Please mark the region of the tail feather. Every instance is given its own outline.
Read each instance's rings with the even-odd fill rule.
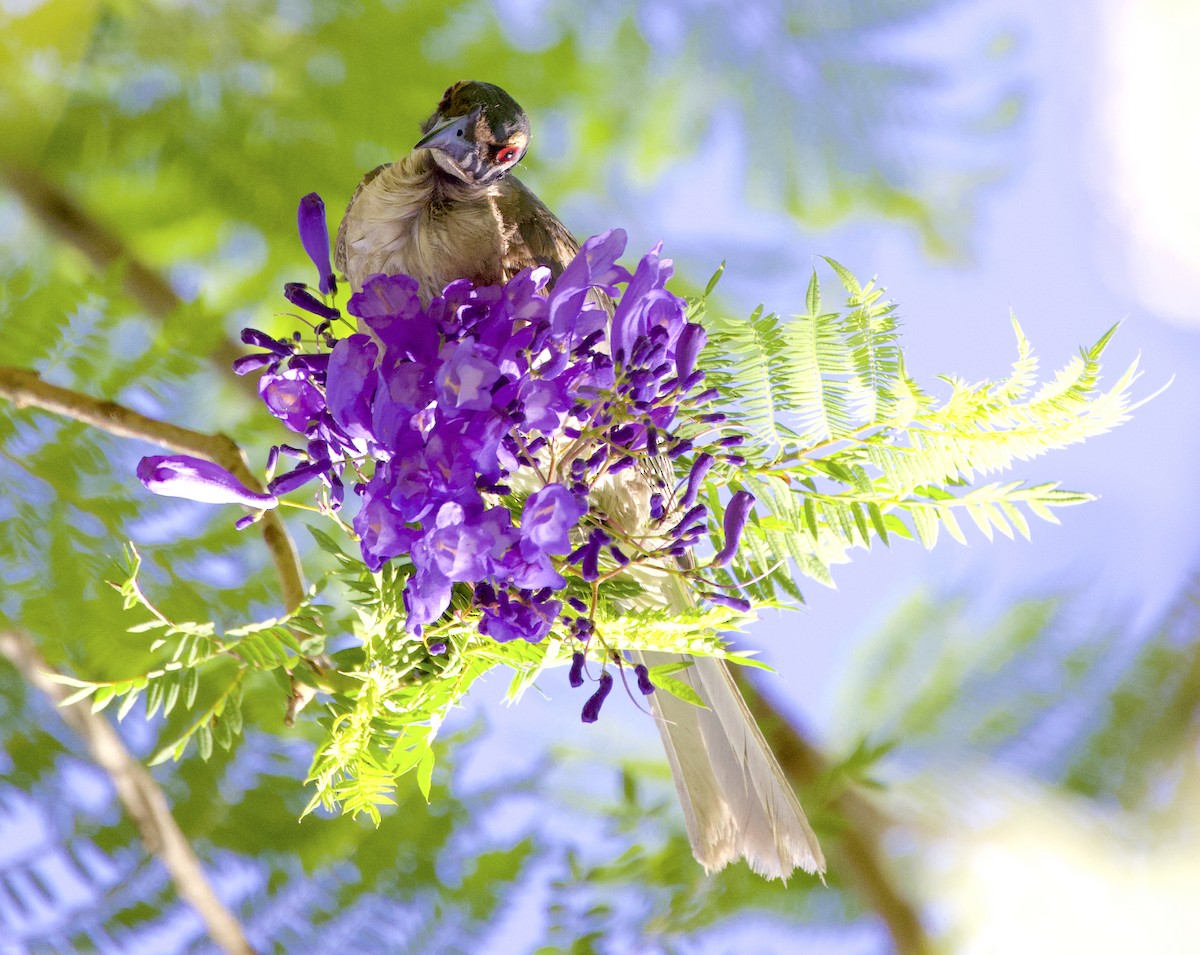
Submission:
[[[689,837],[696,858],[710,874],[743,856],[754,871],[766,877],[787,879],[795,868],[822,875],[826,864],[819,843],[791,787],[770,750],[723,660],[699,657],[675,676],[688,682],[708,705],[706,710],[659,690],[650,697],[683,809]],[[673,654],[648,652],[642,655],[647,667],[691,659]]]

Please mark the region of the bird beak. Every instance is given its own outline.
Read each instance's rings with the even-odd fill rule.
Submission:
[[[458,163],[463,163],[474,150],[474,136],[468,136],[468,131],[473,132],[479,111],[474,111],[462,117],[455,118],[432,130],[427,134],[414,146],[414,150],[427,148],[439,150],[447,154]]]

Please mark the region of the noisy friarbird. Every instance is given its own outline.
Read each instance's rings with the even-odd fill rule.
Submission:
[[[433,114],[422,125],[423,136],[407,156],[368,172],[354,193],[337,235],[335,262],[355,292],[372,273],[404,273],[416,278],[423,305],[455,279],[467,278],[479,284],[498,284],[527,267],[547,266],[555,280],[580,247],[569,232],[538,198],[510,173],[528,149],[531,128],[525,112],[505,91],[491,84],[463,80],[447,89]],[[651,666],[687,659],[693,664],[675,675],[689,683],[708,706],[703,709],[660,690],[649,697],[673,773],[694,855],[711,872],[743,856],[754,870],[766,876],[786,878],[796,868],[823,873],[825,865],[819,845],[790,786],[753,719],[723,660],[646,652],[644,661]],[[626,528],[649,522],[647,485],[654,479],[643,472],[625,471],[621,481],[596,491],[602,507]],[[683,611],[691,599],[677,577],[662,575],[659,605]]]
[[[466,277],[481,285],[502,283],[526,267],[548,266],[554,280],[579,248],[573,237],[541,201],[510,173],[524,155],[530,141],[528,116],[505,91],[489,83],[459,82],[447,89],[433,115],[421,125],[424,136],[409,154],[398,161],[380,166],[365,175],[351,201],[336,237],[335,263],[356,291],[371,273],[406,273],[417,280],[423,305],[453,280]]]

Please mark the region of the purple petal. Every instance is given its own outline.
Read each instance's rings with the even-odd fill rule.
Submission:
[[[448,412],[486,409],[492,407],[491,387],[500,376],[499,368],[481,353],[470,338],[460,342],[447,344],[441,351],[443,361],[435,376],[439,404]]]
[[[367,335],[355,334],[338,341],[331,354],[326,384],[326,401],[335,423],[353,440],[370,439],[372,430],[371,405],[375,397],[378,378],[375,369],[378,347]]]
[[[547,485],[528,498],[522,511],[521,536],[524,543],[546,553],[565,555],[571,551],[570,534],[578,521],[587,511],[586,503],[561,484],[553,483]]]
[[[388,275],[376,274],[367,277],[360,292],[355,293],[350,299],[347,306],[348,311],[360,319],[388,349],[398,357],[407,356],[416,361],[424,363],[431,361],[437,353],[439,342],[437,326],[433,319],[421,309],[416,280],[404,274]]]
[[[625,231],[621,229],[612,229],[588,239],[560,276],[551,295],[552,299],[561,294],[573,294],[578,291],[588,289],[594,285],[610,286],[619,281],[628,281],[630,275],[624,268],[615,265],[615,261],[624,251],[627,239]]]
[[[150,456],[142,458],[137,469],[138,479],[153,493],[163,496],[180,497],[204,503],[225,504],[239,504],[260,509],[276,507],[278,502],[273,495],[251,491],[230,472],[214,462],[186,455]]]
[[[309,373],[303,367],[265,373],[258,381],[259,394],[270,412],[284,422],[289,429],[298,433],[304,433],[310,422],[325,410],[325,399],[312,381]]]
[[[298,226],[302,245],[316,268],[319,276],[319,287],[322,294],[332,294],[336,289],[336,282],[330,262],[330,245],[324,204],[320,196],[315,193],[310,193],[301,199],[298,210]]]
[[[438,619],[449,605],[452,587],[450,580],[440,573],[435,567],[418,568],[408,579],[403,596],[408,615],[406,625],[409,631],[419,635],[424,624],[430,623]]]
[[[409,551],[417,533],[406,526],[402,516],[389,506],[387,495],[387,488],[378,472],[363,492],[363,503],[353,522],[354,531],[359,535],[363,560],[372,572],[377,572],[389,559]]]
[[[277,360],[277,356],[272,354],[252,354],[239,357],[232,364],[232,368],[235,374],[242,376],[250,372],[266,366]]]

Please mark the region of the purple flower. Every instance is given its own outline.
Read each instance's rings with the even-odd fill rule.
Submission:
[[[579,562],[581,566],[581,571],[584,581],[595,581],[599,576],[599,558],[603,547],[611,541],[610,537],[603,531],[595,527],[590,533],[586,542],[571,553],[568,559],[569,563]]]
[[[362,290],[353,294],[347,303],[350,313],[364,320],[374,329],[378,330],[373,322],[380,322],[380,327],[385,327],[388,320],[409,320],[417,317],[421,312],[418,294],[418,283],[414,278],[401,274],[394,275],[372,274],[364,280]]]
[[[522,549],[528,555],[530,547],[549,554],[565,555],[571,551],[570,533],[578,521],[587,512],[587,504],[561,484],[553,483],[545,486],[526,500],[522,513],[521,528]]]
[[[308,371],[302,368],[290,368],[285,370],[264,373],[258,384],[259,393],[270,412],[285,423],[290,430],[304,434],[310,422],[325,409],[325,400],[314,384]]]
[[[565,586],[566,581],[557,570],[549,554],[532,548],[526,553],[522,547],[511,547],[497,563],[495,572],[498,579],[523,589],[539,589],[547,587],[557,590]]]
[[[549,434],[558,431],[566,419],[566,415],[572,404],[565,382],[558,380],[547,380],[539,378],[526,377],[520,381],[518,388],[520,409],[525,417],[524,426]]]
[[[731,561],[736,552],[743,531],[754,503],[754,496],[747,491],[741,490],[734,494],[724,514],[723,523],[725,538],[724,546],[712,560],[713,565],[721,566]]]
[[[327,320],[331,320],[340,317],[340,311],[324,304],[309,292],[303,283],[286,283],[284,287],[285,298],[294,305]]]
[[[137,477],[153,493],[163,496],[180,497],[204,503],[225,504],[239,504],[258,509],[275,508],[278,502],[273,495],[252,491],[243,484],[228,470],[211,461],[187,455],[144,456],[137,467]]]
[[[418,566],[408,579],[403,596],[408,615],[405,627],[411,632],[420,636],[424,625],[437,620],[449,605],[452,586],[451,581],[437,570],[435,565]],[[418,559],[421,549],[419,545],[411,550],[415,563]]]
[[[509,642],[520,638],[532,644],[541,641],[549,632],[562,607],[561,602],[556,600],[538,600],[534,597],[513,599],[507,592],[501,592],[495,605],[484,608],[480,630],[499,642]]]
[[[492,406],[491,387],[501,375],[493,362],[483,355],[470,338],[460,342],[449,343],[441,350],[443,361],[435,377],[439,401],[442,408],[449,412],[469,410],[483,410]]]
[[[364,562],[372,572],[376,572],[390,559],[408,552],[417,536],[416,532],[406,526],[404,519],[389,504],[386,486],[378,474],[362,489],[362,506],[353,521],[353,527],[360,540],[360,546]]]
[[[672,310],[676,310],[682,325],[683,302],[664,290],[665,283],[673,273],[673,261],[660,258],[661,243],[642,258],[614,313],[612,324],[612,355],[626,358],[630,356],[638,339],[648,335],[651,327],[658,322],[651,320],[653,314],[665,307],[669,311],[656,317],[660,319],[667,317]]]
[[[232,364],[233,372],[240,376],[267,366],[277,360],[276,356],[269,354],[252,354],[239,357]]]
[[[557,283],[552,295],[557,296],[562,293],[573,294],[578,291],[598,287],[611,296],[617,293],[616,284],[630,281],[630,274],[626,269],[616,264],[616,260],[624,253],[627,241],[625,230],[616,228],[589,238],[583,244],[579,252],[564,270]]]
[[[713,603],[725,606],[743,613],[748,612],[751,608],[751,604],[748,600],[730,595],[710,592],[703,592],[704,598]]]
[[[378,378],[375,367],[379,347],[365,335],[357,334],[338,341],[331,354],[326,382],[326,401],[334,421],[344,433],[354,441],[366,441],[372,438],[372,419],[371,404],[375,396]]]
[[[490,509],[478,520],[470,520],[462,505],[448,501],[440,507],[435,518],[435,528],[428,536],[429,548],[440,572],[450,580],[472,582],[485,579],[492,571],[494,552],[505,548],[507,539],[512,534],[510,514],[506,508],[498,507]]]
[[[430,362],[437,354],[439,343],[438,329],[432,318],[420,308],[417,281],[406,275],[377,275],[367,277],[362,290],[354,294],[348,302],[348,311],[360,319],[381,341],[393,359],[406,359],[424,364]]]
[[[319,287],[322,294],[332,294],[336,289],[336,282],[330,262],[330,246],[324,204],[320,196],[315,193],[310,193],[301,199],[298,210],[298,226],[302,245],[316,268],[320,279]]]
[[[620,528],[578,528],[588,511],[592,483],[658,453],[697,458],[683,487],[654,489],[650,534],[665,538],[661,553],[683,556],[706,534],[705,512],[695,504],[715,456],[730,457],[715,437],[680,438],[673,426],[679,406],[693,408],[703,374],[695,369],[706,335],[699,325],[687,323],[684,301],[664,288],[673,268],[657,247],[641,259],[633,276],[617,262],[627,245],[624,231],[614,230],[588,239],[550,290],[548,268],[526,269],[503,285],[479,286],[458,278],[422,308],[417,280],[405,275],[371,275],[346,306],[365,332],[334,342],[327,326],[319,329],[317,348],[304,353],[300,335],[280,340],[248,329],[242,339],[263,352],[238,359],[238,373],[264,368],[259,391],[272,412],[307,439],[305,450],[283,448],[298,464],[270,484],[278,494],[317,479],[329,489],[329,504],[338,509],[348,484],[362,501],[353,522],[366,566],[375,572],[390,560],[407,556],[412,564],[403,588],[409,628],[416,633],[446,612],[455,583],[472,596],[482,631],[499,641],[542,641],[559,619],[564,564],[577,564],[583,580],[594,581],[611,569],[645,559],[645,546]],[[324,205],[314,193],[302,199],[297,217],[302,240],[321,277],[321,293],[333,291]],[[748,496],[735,495],[726,519],[726,540],[716,562],[730,560],[749,513]],[[287,300],[327,322],[339,313],[300,283],[285,286]],[[594,721],[614,679],[606,672],[583,718]],[[512,488],[539,487],[525,502],[518,521],[512,510]],[[570,629],[585,640],[592,627],[584,607]],[[625,284],[610,327],[602,297],[617,297]],[[641,692],[653,689],[643,668],[637,672]]]
[[[274,338],[256,329],[246,328],[241,331],[241,340],[245,343],[266,349],[277,357],[285,357],[292,354],[295,350],[293,345]]]

